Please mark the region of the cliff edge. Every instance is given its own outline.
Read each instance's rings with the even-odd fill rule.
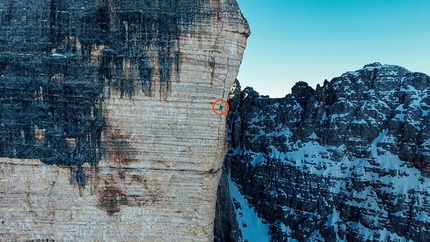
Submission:
[[[0,168],[0,240],[33,240],[46,239],[58,241],[209,241],[213,240],[213,226],[217,187],[223,158],[226,151],[226,120],[212,112],[211,107],[216,100],[227,98],[228,90],[237,75],[249,33],[248,25],[234,0],[197,1],[191,0],[174,1],[162,0],[123,1],[117,0],[78,0],[74,1],[52,0],[5,0],[0,3]]]

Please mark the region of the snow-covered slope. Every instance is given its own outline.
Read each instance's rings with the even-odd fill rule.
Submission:
[[[429,117],[430,103],[430,81],[426,74],[409,72],[403,67],[374,63],[352,72],[348,72],[312,90],[305,82],[298,82],[292,89],[292,93],[284,98],[274,99],[258,95],[251,87],[241,92],[238,82],[232,93],[230,101],[232,108],[230,115],[229,151],[225,161],[224,174],[229,179],[222,179],[220,191],[229,193],[234,206],[227,208],[222,203],[218,203],[218,210],[229,209],[238,213],[246,211],[256,212],[257,216],[266,226],[245,219],[251,215],[236,216],[236,220],[230,219],[233,240],[245,240],[246,232],[240,222],[249,225],[246,229],[260,234],[269,233],[263,238],[278,241],[428,241],[430,237],[430,127]],[[218,229],[215,234],[227,233]],[[218,219],[225,213],[217,212]],[[243,237],[237,235],[240,230]],[[247,241],[263,241],[253,239]],[[245,200],[237,199],[243,196]]]

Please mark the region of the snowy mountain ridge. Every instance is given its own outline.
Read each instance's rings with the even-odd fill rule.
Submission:
[[[244,217],[238,219],[232,211],[243,210],[248,204],[269,229],[267,240],[276,241],[424,241],[430,236],[430,199],[428,190],[430,186],[430,124],[429,120],[430,100],[430,81],[428,76],[422,73],[411,72],[401,66],[372,63],[359,70],[347,72],[313,89],[303,82],[298,82],[292,89],[292,93],[283,98],[272,99],[258,94],[251,87],[240,91],[240,85],[237,81],[230,96],[231,111],[229,115],[229,151],[225,160],[224,174],[219,187],[217,221],[230,221],[230,233],[219,225],[215,232],[219,240],[256,241],[245,231],[261,231],[265,226],[248,226]],[[237,194],[228,189],[232,182],[246,199],[246,204],[238,202]],[[230,201],[219,201],[227,196]]]

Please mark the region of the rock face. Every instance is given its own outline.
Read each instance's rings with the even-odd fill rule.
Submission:
[[[414,73],[398,66],[372,63],[359,70],[346,73],[313,89],[303,82],[297,83],[292,89],[292,93],[283,98],[275,99],[260,96],[249,87],[242,92],[233,88],[230,102],[232,109],[229,118],[229,150],[225,162],[225,169],[219,191],[227,192],[228,202],[218,200],[216,221],[224,220],[223,230],[217,222],[216,236],[223,241],[249,239],[250,231],[266,230],[269,235],[259,240],[286,241],[427,241],[430,234],[429,168],[430,164],[429,137],[430,83],[429,76],[422,73]],[[254,219],[264,224],[259,227],[243,213],[248,208],[241,197],[245,198],[254,213]],[[235,194],[233,190],[240,190],[240,194]]]
[[[221,171],[222,160],[225,153],[225,118],[212,113],[211,106],[215,100],[227,98],[227,87],[231,86],[237,74],[249,32],[247,23],[234,0],[183,0],[179,1],[161,0],[126,1],[122,0],[77,0],[73,1],[53,0],[1,0],[0,5],[0,157],[0,202],[0,241],[49,239],[59,241],[116,241],[125,240],[148,241],[207,241],[213,239],[213,225],[217,186]]]

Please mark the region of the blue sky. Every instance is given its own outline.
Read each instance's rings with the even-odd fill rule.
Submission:
[[[377,62],[400,65],[410,70],[430,74],[430,0],[341,0],[334,1],[326,0],[237,0],[244,16],[250,24],[251,32],[238,78],[242,87],[251,86],[262,95],[269,95],[273,97],[282,97],[289,93],[294,83],[301,80],[308,82],[310,86],[314,87],[326,79],[330,80],[345,72],[362,68],[367,63]]]

